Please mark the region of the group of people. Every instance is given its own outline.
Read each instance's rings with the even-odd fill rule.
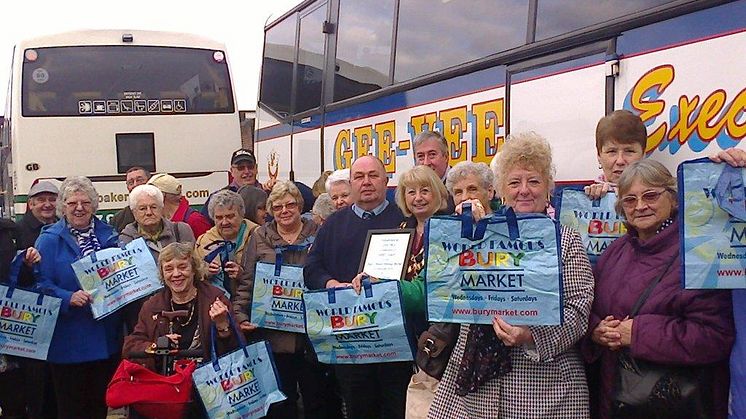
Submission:
[[[424,275],[426,222],[434,215],[460,213],[468,202],[475,220],[491,217],[506,207],[518,213],[549,213],[554,183],[552,151],[548,140],[533,132],[511,135],[491,165],[466,161],[450,166],[447,142],[439,132],[426,131],[414,138],[415,167],[399,175],[393,203],[385,197],[389,179],[382,162],[372,155],[358,158],[349,169],[325,172],[313,188],[291,181],[257,182],[256,160],[251,150],[237,150],[231,157],[232,184],[210,196],[201,213],[190,209],[177,178],[167,174],[150,175],[143,167],[128,171],[129,205],[108,225],[95,217],[99,197],[88,178],[70,177],[57,189],[48,182],[37,183],[29,193],[29,209],[18,229],[30,229],[32,235],[16,241],[19,249],[26,248],[23,284],[63,299],[47,362],[23,363],[27,417],[105,417],[104,392],[121,356],[154,347],[158,338],[165,336],[179,349],[202,349],[204,361],[210,359],[211,332],[217,333],[218,355],[234,349],[238,343],[228,324],[231,315],[247,339],[269,341],[281,387],[288,399],[271,406],[268,418],[308,418],[404,418],[407,404],[407,389],[416,370],[410,361],[331,366],[318,363],[306,335],[257,327],[250,315],[257,262],[275,263],[279,254],[284,264],[303,266],[303,278],[309,290],[352,286],[359,293],[365,273],[358,270],[368,230],[405,228],[414,230],[409,259],[400,287],[408,326],[414,336],[427,329]],[[446,370],[431,397],[427,418],[528,418],[641,417],[614,401],[615,383],[621,356],[662,364],[687,366],[702,372],[702,404],[691,408],[691,417],[727,418],[729,379],[735,384],[746,378],[729,374],[729,357],[737,332],[746,326],[733,324],[733,309],[730,291],[683,290],[681,284],[676,179],[662,164],[644,157],[647,134],[640,118],[628,111],[616,111],[600,120],[596,134],[597,159],[604,173],[585,191],[593,200],[613,190],[628,231],[607,248],[592,268],[578,232],[561,225],[559,232],[564,322],[556,326],[515,326],[496,314],[491,325],[461,325]],[[101,320],[94,320],[90,309],[91,295],[80,289],[70,263],[97,250],[143,238],[156,262],[164,289]],[[713,161],[746,168],[746,151],[731,148],[711,157]],[[632,308],[653,280],[657,283],[639,308]],[[186,318],[164,318],[163,311],[185,310]],[[34,279],[29,267],[38,262],[41,274]]]

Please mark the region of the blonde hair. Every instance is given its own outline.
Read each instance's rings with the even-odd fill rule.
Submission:
[[[266,208],[271,210],[273,203],[288,194],[295,199],[301,212],[304,207],[304,200],[299,190],[295,184],[290,181],[278,180],[275,184],[266,201]]]
[[[194,284],[200,281],[205,281],[207,270],[205,262],[199,257],[195,251],[192,243],[185,243],[175,242],[168,245],[162,249],[158,256],[158,266],[159,276],[162,282],[165,282],[162,267],[164,263],[169,262],[175,259],[190,259],[194,276],[193,280]]]
[[[505,196],[505,192],[507,176],[510,170],[518,168],[528,169],[537,171],[547,182],[549,192],[553,188],[555,168],[552,162],[552,150],[547,140],[540,135],[532,131],[510,135],[503,146],[496,163],[497,167],[497,179],[499,194],[501,196]]]
[[[435,200],[439,203],[435,211],[442,210],[447,207],[447,199],[448,195],[445,187],[442,182],[433,169],[424,165],[418,165],[400,175],[395,193],[395,200],[397,205],[405,216],[412,216],[411,211],[407,208],[405,197],[407,188],[429,187]]]

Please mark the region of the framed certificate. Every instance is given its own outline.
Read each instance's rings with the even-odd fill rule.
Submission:
[[[373,277],[380,279],[391,279],[400,280],[404,278],[410,255],[410,248],[414,233],[414,229],[383,229],[381,230],[369,230],[366,240],[360,264],[359,272],[364,272]]]

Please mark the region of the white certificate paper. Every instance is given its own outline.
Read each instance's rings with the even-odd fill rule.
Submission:
[[[390,279],[401,280],[405,274],[410,252],[410,244],[412,237],[413,230],[369,230],[362,262],[361,271],[373,277],[380,279]]]

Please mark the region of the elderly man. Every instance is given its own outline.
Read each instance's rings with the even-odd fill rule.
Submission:
[[[182,193],[182,184],[174,177],[165,173],[153,175],[147,183],[156,187],[163,193],[164,202],[163,216],[174,222],[183,222],[189,225],[195,237],[199,237],[211,228],[211,222],[204,216],[191,208],[188,200]]]
[[[397,229],[404,218],[397,206],[391,204],[385,199],[388,179],[382,162],[374,156],[363,156],[353,163],[350,176],[353,205],[337,211],[328,218],[319,231],[306,261],[304,272],[306,286],[310,289],[318,289],[348,286],[357,274],[368,229]],[[335,372],[340,383],[349,418],[404,418],[406,391],[412,372],[411,363],[405,362],[384,363],[357,365],[335,365]]]
[[[26,264],[22,267],[19,277],[19,284],[24,287],[34,287],[36,280],[29,265],[38,255],[35,250],[31,250],[40,234],[43,227],[59,221],[56,215],[56,204],[59,191],[56,185],[49,181],[40,181],[32,186],[28,193],[27,211],[21,219],[16,223],[15,238],[15,250],[29,249],[26,256]],[[19,358],[23,380],[23,398],[25,398],[26,412],[29,418],[55,417],[55,400],[48,363],[28,358]]]
[[[239,149],[232,153],[230,164],[230,171],[233,182],[220,190],[229,190],[235,192],[241,187],[245,185],[254,186],[261,189],[264,189],[263,185],[256,178],[258,170],[255,155],[251,150],[243,149]],[[209,196],[202,209],[201,213],[213,223],[215,222],[210,216],[208,209],[209,203],[215,193]]]
[[[139,166],[135,166],[127,170],[126,175],[126,185],[128,192],[131,192],[134,188],[147,182],[150,176],[150,172],[144,168]],[[114,227],[117,232],[121,233],[127,225],[135,221],[134,216],[129,206],[126,206],[112,217],[109,224]]]
[[[413,144],[416,165],[425,165],[433,169],[445,184],[446,176],[450,168],[449,161],[448,145],[442,134],[436,131],[423,131],[415,137]],[[453,212],[455,208],[453,197],[448,194],[448,204],[445,212],[449,214]]]
[[[241,272],[240,262],[251,234],[259,225],[244,218],[245,210],[243,198],[237,193],[229,190],[221,190],[214,194],[209,203],[208,210],[211,217],[215,222],[215,226],[198,238],[195,250],[198,256],[203,259],[214,251],[218,252],[212,260],[208,261],[208,277],[212,284],[222,289],[228,298],[235,295],[238,276]],[[221,246],[226,246],[224,251],[217,251]]]

